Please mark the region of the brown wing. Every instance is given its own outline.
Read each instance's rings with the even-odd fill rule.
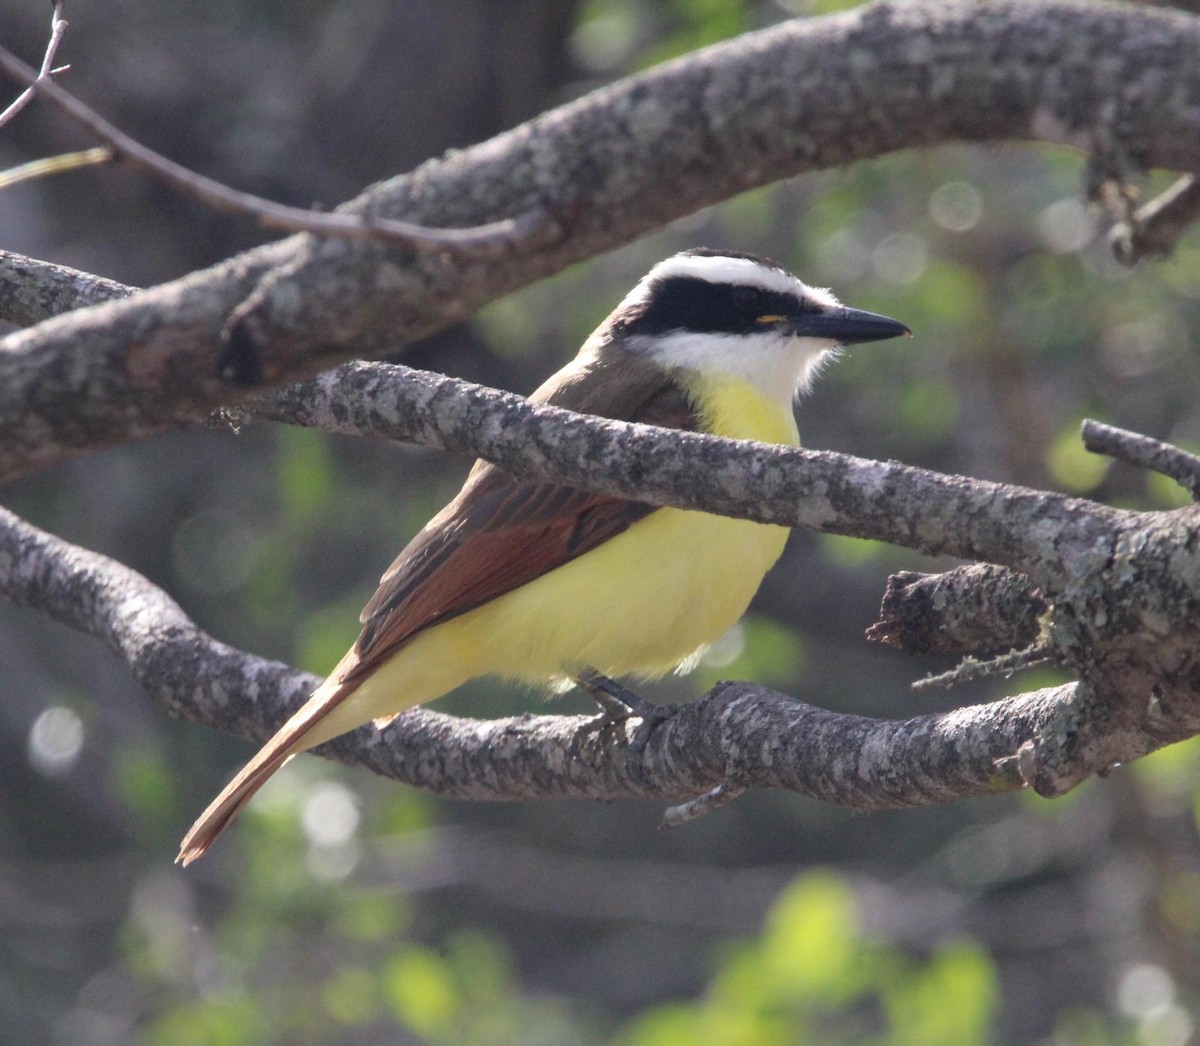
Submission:
[[[487,602],[588,551],[650,513],[654,508],[618,499],[598,496],[557,484],[519,484],[491,465],[477,462],[460,494],[417,535],[385,575],[378,590],[363,612],[363,633],[332,675],[211,803],[184,838],[178,860],[186,864],[200,857],[266,780],[293,754],[310,746],[333,710],[396,648],[420,630]],[[533,399],[615,419],[644,421],[668,427],[695,429],[697,419],[683,391],[658,369],[627,356],[598,376],[596,368],[612,362],[613,347],[589,346],[578,358],[535,393]]]
[[[461,614],[522,585],[603,543],[653,511],[654,507],[555,484],[518,482],[491,464],[478,461],[459,495],[414,538],[384,575],[379,588],[362,612],[363,630],[355,646],[356,659],[343,665],[347,683],[368,674],[400,645],[422,629]],[[614,368],[598,354],[584,354],[540,388],[530,399],[619,420],[632,420],[694,431],[698,419],[683,390],[660,369],[627,356]]]

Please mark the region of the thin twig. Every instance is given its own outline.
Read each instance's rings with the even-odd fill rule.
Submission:
[[[1186,489],[1195,501],[1200,501],[1200,457],[1167,443],[1133,432],[1087,419],[1082,423],[1082,441],[1088,450],[1162,474],[1174,480]]]
[[[1053,647],[1050,641],[1040,640],[1024,648],[994,658],[982,659],[967,656],[953,670],[928,676],[914,682],[910,687],[915,691],[920,692],[935,689],[947,689],[964,682],[1003,675],[1007,676],[1017,671],[1037,666],[1051,660]]]
[[[114,154],[106,145],[93,148],[59,155],[28,162],[0,172],[0,191],[22,182],[57,174],[82,167],[107,163],[113,160]]]
[[[418,250],[470,249],[477,251],[506,247],[536,235],[553,235],[556,225],[544,209],[536,206],[515,217],[468,228],[433,228],[370,214],[313,211],[281,204],[225,185],[189,169],[157,153],[122,132],[80,100],[0,46],[0,69],[57,105],[69,117],[110,148],[118,156],[135,163],[173,187],[221,210],[252,215],[265,227],[349,239],[373,239],[399,242]]]
[[[1200,180],[1193,175],[1185,175],[1164,192],[1135,211],[1127,220],[1117,224],[1110,234],[1110,240],[1115,256],[1125,265],[1132,266],[1145,257],[1169,255],[1182,237],[1200,217]]]
[[[40,68],[34,80],[0,115],[0,127],[2,127],[19,113],[33,98],[37,92],[37,84],[45,82],[52,76],[68,67],[53,68],[54,58],[69,23],[62,18],[63,0],[54,3],[51,26],[51,33]]]
[[[662,815],[660,826],[665,829],[674,828],[703,815],[714,812],[724,807],[747,791],[746,787],[733,785],[727,781],[723,781],[717,786],[690,800],[667,808]]]

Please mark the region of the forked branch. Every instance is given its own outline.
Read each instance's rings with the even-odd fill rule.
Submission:
[[[54,69],[54,60],[68,25],[62,16],[64,5],[63,0],[57,0],[53,6],[50,35],[40,67],[34,74],[33,78],[13,102],[0,113],[0,129],[12,120],[35,96],[39,85],[48,81],[56,73],[64,71],[66,67]]]
[[[416,708],[382,730],[368,725],[321,748],[321,753],[439,794],[485,801],[582,797],[606,800],[635,797],[685,804],[707,794],[758,788],[783,788],[864,810],[923,805],[1031,786],[1044,795],[1058,795],[1116,761],[1132,759],[1170,740],[1114,730],[1069,686],[900,722],[825,711],[756,686],[727,682],[659,727],[641,752],[629,749],[636,723],[588,733],[579,717],[532,716],[478,723]],[[166,593],[123,565],[64,542],[0,509],[0,591],[13,601],[99,638],[129,664],[142,687],[171,713],[255,741],[264,741],[319,681],[310,675],[230,648],[200,631]]]

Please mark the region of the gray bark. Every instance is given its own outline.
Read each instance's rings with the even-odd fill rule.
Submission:
[[[905,149],[953,141],[1047,141],[1086,150],[1098,174],[1122,179],[1144,166],[1200,170],[1200,22],[1168,10],[1063,2],[877,3],[830,18],[799,20],[717,46],[588,95],[479,146],[453,153],[374,188],[346,206],[354,211],[442,226],[468,226],[542,210],[549,219],[535,234],[502,252],[431,252],[293,237],[121,302],[66,315],[5,339],[0,354],[0,477],[12,478],[91,449],[204,419],[208,411],[349,359],[389,354],[499,296],[735,193],[792,175]]]
[[[905,572],[889,577],[880,612],[880,621],[867,630],[866,638],[898,647],[909,654],[994,655],[1030,646],[1038,639],[1043,618],[1050,607],[1035,586],[1024,574],[989,564],[976,564],[936,575]]]
[[[369,726],[327,746],[328,753],[435,791],[474,798],[651,796],[679,802],[722,788],[728,794],[750,787],[785,787],[862,808],[934,802],[1026,786],[1057,795],[1094,773],[1200,731],[1197,672],[1200,553],[1194,539],[1200,506],[1164,513],[1127,513],[1073,498],[832,454],[715,439],[602,421],[531,406],[521,398],[402,367],[351,364],[274,400],[273,410],[341,432],[396,436],[483,454],[521,476],[562,480],[658,503],[711,510],[989,560],[1020,570],[1041,588],[1050,607],[1039,620],[1059,661],[1077,670],[1081,683],[941,715],[891,723],[825,712],[755,687],[727,683],[659,728],[641,753],[629,750],[630,726],[588,733],[581,720],[537,716],[480,725],[421,710],[380,731]],[[258,740],[268,735],[316,682],[313,678],[230,649],[202,634],[167,596],[126,568],[70,546],[6,514],[0,587],[9,597],[102,638],[129,662],[142,685],[174,713]]]
[[[588,731],[581,720],[539,716],[479,725],[417,709],[381,732],[368,726],[326,747],[330,754],[447,794],[486,799],[634,795],[715,804],[747,787],[787,787],[861,808],[934,802],[1026,786],[1057,795],[1094,773],[1200,731],[1200,508],[1136,514],[1069,497],[832,454],[735,442],[581,418],[497,392],[398,367],[350,365],[264,398],[262,392],[355,355],[378,356],[467,313],[483,302],[735,192],[792,174],[940,141],[1038,139],[1087,149],[1098,172],[1123,178],[1140,164],[1200,169],[1200,22],[1176,13],[1069,3],[878,4],[833,18],[797,22],[729,43],[622,83],[372,190],[350,207],[428,224],[469,225],[542,208],[553,219],[532,240],[484,254],[417,251],[299,237],[259,249],[172,284],[57,317],[6,339],[0,357],[0,476],[18,476],[96,447],[205,419],[217,405],[341,431],[411,440],[482,455],[521,477],[546,478],[649,501],[870,538],[1016,570],[1042,593],[1034,618],[1056,660],[1075,671],[1079,683],[899,723],[828,713],[755,687],[727,683],[659,728],[641,753],[629,749],[632,725]],[[0,592],[106,641],[169,711],[255,739],[266,737],[316,682],[312,677],[221,645],[199,631],[170,599],[134,572],[0,515]],[[72,300],[44,294],[45,312]]]
[[[630,749],[634,723],[596,729],[585,717],[529,716],[480,723],[415,708],[381,730],[369,725],[321,747],[321,753],[434,792],[474,800],[641,797],[681,803],[716,788],[786,788],[863,810],[934,803],[1030,786],[1045,795],[1061,794],[1091,774],[1166,741],[1115,730],[1098,705],[1081,699],[1082,688],[1066,686],[907,721],[887,721],[825,711],[754,685],[725,683],[660,726],[641,752]],[[101,639],[129,663],[140,684],[170,712],[252,740],[264,740],[319,681],[311,675],[228,648],[197,629],[169,596],[126,567],[55,538],[0,509],[0,587],[9,598]]]

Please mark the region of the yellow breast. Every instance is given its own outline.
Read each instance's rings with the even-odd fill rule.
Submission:
[[[568,676],[585,665],[614,676],[633,674],[651,676],[665,673],[720,636],[742,616],[763,578],[783,550],[788,529],[694,511],[666,508],[656,511],[605,544],[494,602],[505,623],[505,649],[498,650],[480,635],[478,641],[490,646],[488,671],[530,680]],[[789,444],[799,443],[790,404],[779,404],[741,380],[706,378],[691,391],[698,404],[703,429],[722,436]]]
[[[661,676],[719,637],[742,616],[765,575],[783,550],[788,529],[692,511],[663,507],[582,556],[474,610],[416,635],[339,709],[329,730],[397,711],[437,697],[472,677],[489,674],[540,684],[571,677],[587,666],[612,676]],[[722,377],[691,389],[699,407],[704,430],[729,437],[796,445],[799,437],[789,404],[776,402],[744,382]]]
[[[698,404],[704,431],[730,438],[744,439],[795,446],[799,444],[799,436],[790,400],[783,402],[763,394],[760,390],[745,382],[722,375],[707,375],[699,378],[690,390]]]

